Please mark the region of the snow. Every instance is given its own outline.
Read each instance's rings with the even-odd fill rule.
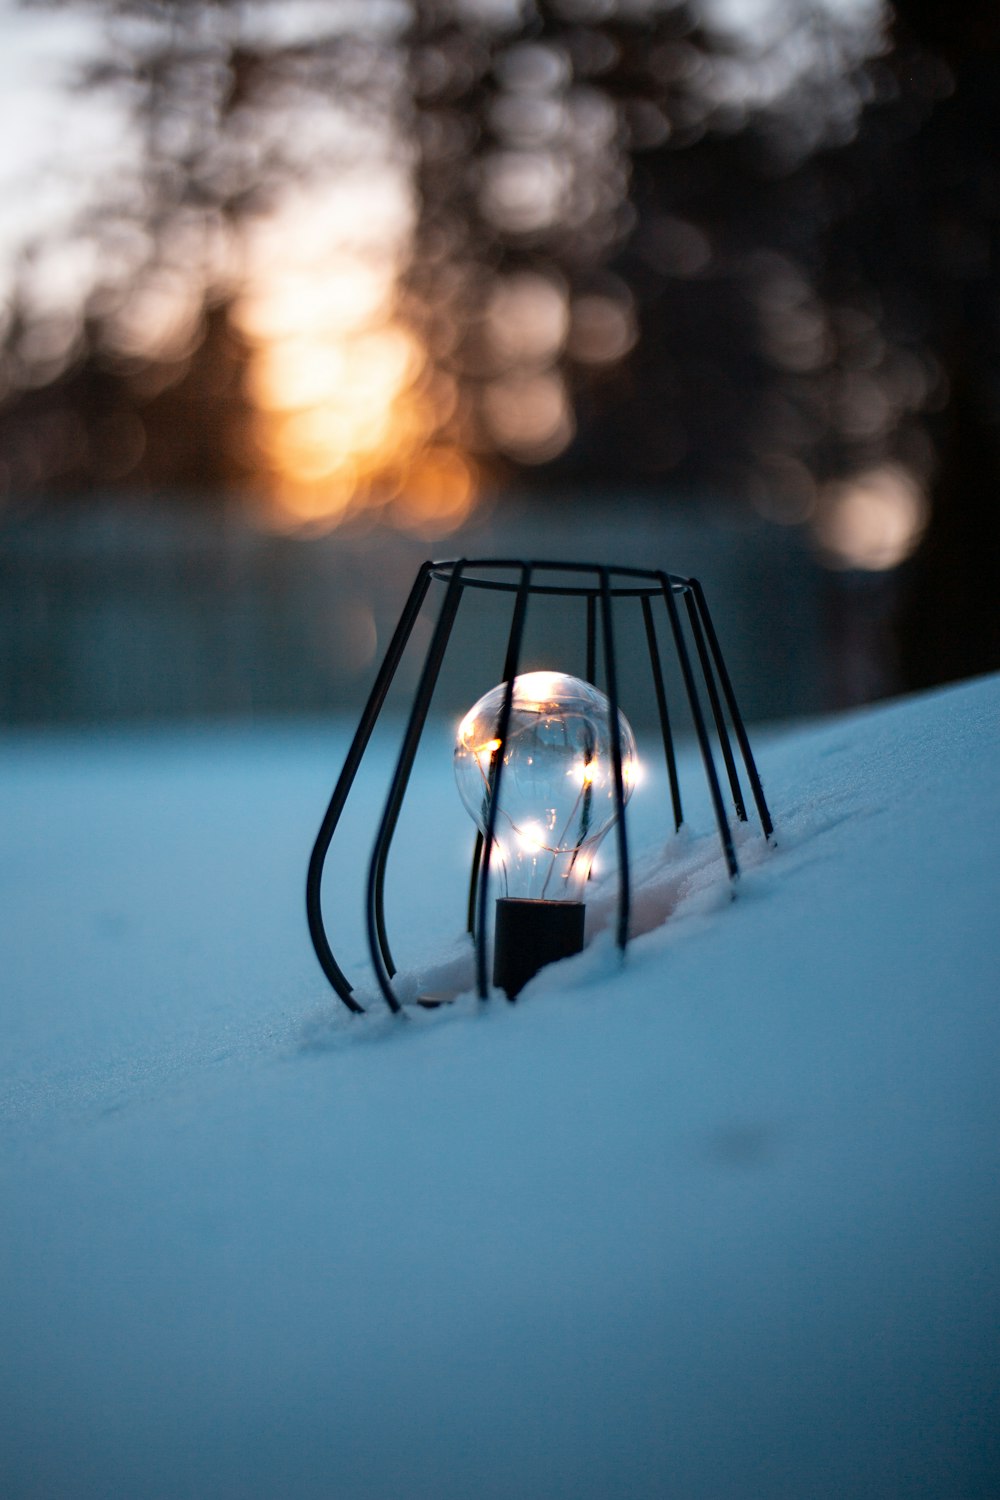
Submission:
[[[323,1497],[596,1497],[986,1497],[997,1490],[998,881],[1000,679],[991,679],[755,739],[779,838],[770,850],[751,825],[739,840],[744,872],[731,901],[706,808],[663,850],[655,776],[629,812],[641,853],[640,934],[621,965],[606,930],[580,956],[541,973],[515,1006],[463,997],[435,1013],[350,1018],[328,992],[308,946],[302,905],[305,858],[346,745],[347,725],[29,737],[0,740],[0,952],[4,954],[0,1393],[0,1493],[12,1500]],[[443,732],[437,754],[419,762],[388,897],[407,993],[453,974],[470,828],[457,804]],[[352,813],[327,897],[335,950],[364,974],[358,894],[368,825]],[[384,777],[393,744],[373,757]]]

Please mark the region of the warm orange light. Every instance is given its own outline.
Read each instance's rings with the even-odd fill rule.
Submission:
[[[336,523],[350,513],[358,488],[357,470],[346,466],[342,473],[321,483],[311,484],[291,479],[280,480],[273,495],[280,512],[273,518],[281,530],[283,525],[314,525],[322,528]]]
[[[248,388],[259,410],[258,442],[278,479],[278,501],[286,513],[316,521],[326,517],[332,524],[367,502],[373,487],[400,491],[395,511],[405,525],[438,533],[453,529],[466,518],[475,496],[474,474],[468,461],[454,449],[427,443],[437,420],[433,403],[413,387],[426,359],[413,334],[396,323],[331,339],[316,330],[273,339],[255,351]],[[388,484],[390,473],[403,476]],[[354,492],[345,502],[345,490]]]
[[[576,764],[567,774],[572,777],[582,786],[593,785],[598,773],[597,764],[593,761]]]
[[[573,777],[582,787],[593,786],[599,779],[602,773],[602,766],[596,759],[583,763],[578,763],[567,774]],[[641,771],[638,761],[632,757],[624,757],[622,764],[622,778],[625,788],[634,787],[641,780]]]
[[[495,754],[501,747],[500,739],[493,739],[488,742],[475,748],[474,753],[484,772],[488,771]]]
[[[313,406],[331,398],[342,386],[346,376],[347,360],[342,346],[323,342],[313,337],[295,337],[266,345],[258,351],[252,363],[248,379],[249,395],[258,408],[274,411],[292,411]]]
[[[358,457],[378,448],[385,436],[386,414],[377,412],[357,412],[332,406],[297,412],[280,418],[268,425],[263,438],[264,450],[291,479],[307,481],[321,479],[354,466]]]
[[[393,312],[401,258],[351,240],[322,244],[304,230],[301,245],[294,234],[281,246],[272,233],[268,251],[237,310],[237,321],[253,345],[246,386],[257,413],[255,436],[271,475],[271,488],[282,525],[333,526],[363,510],[387,506],[401,524],[430,536],[444,534],[464,522],[476,498],[476,475],[468,459],[454,447],[434,440],[437,432],[454,411],[455,393],[446,382],[430,378],[424,346]]]
[[[402,522],[413,529],[434,535],[441,535],[453,530],[465,520],[475,499],[475,476],[469,461],[455,449],[440,445],[428,447],[413,460],[394,507]]]
[[[242,300],[235,311],[238,324],[250,338],[263,344],[311,330],[334,336],[361,331],[386,318],[390,312],[393,283],[383,267],[367,264],[359,259],[343,257],[322,273],[320,268],[292,266],[272,273],[265,287]]]

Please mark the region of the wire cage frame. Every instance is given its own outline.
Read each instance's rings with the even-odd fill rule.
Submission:
[[[365,889],[366,927],[371,966],[389,1011],[400,1015],[404,1009],[392,982],[396,974],[385,921],[385,884],[388,859],[409,780],[459,610],[467,594],[485,590],[511,597],[511,613],[501,682],[505,689],[495,734],[498,744],[486,831],[477,833],[470,874],[467,925],[475,950],[476,990],[481,1000],[489,998],[487,908],[489,875],[505,750],[530,601],[543,596],[581,602],[587,681],[595,684],[599,643],[609,717],[618,873],[616,943],[623,955],[629,940],[631,888],[622,749],[619,728],[619,675],[616,654],[616,609],[640,610],[667,774],[675,832],[681,828],[684,814],[672,725],[656,623],[657,612],[665,616],[697,742],[729,878],[734,881],[740,870],[708,722],[713,725],[736,821],[747,822],[748,811],[737,763],[738,752],[765,841],[773,837],[773,824],[743,720],[702,587],[697,579],[653,569],[579,562],[460,558],[422,563],[383,658],[313,846],[306,880],[306,911],[311,940],[322,971],[343,1004],[355,1015],[365,1011],[334,955],[325,926],[321,900],[323,874],[329,850],[385,701],[433,586],[443,586],[443,597],[420,671],[398,757],[372,847]]]

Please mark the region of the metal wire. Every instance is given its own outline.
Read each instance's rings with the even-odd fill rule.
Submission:
[[[674,827],[679,830],[683,820],[680,783],[654,609],[657,600],[664,606],[729,875],[735,880],[739,868],[699,688],[706,693],[737,819],[748,819],[729,730],[731,724],[765,839],[773,835],[773,825],[743,721],[704,594],[697,580],[657,570],[589,563],[460,558],[421,565],[366,704],[312,850],[306,880],[306,905],[310,936],[323,972],[342,1002],[354,1013],[364,1012],[334,956],[327,935],[321,903],[322,874],[339,823],[380,714],[432,584],[445,584],[444,597],[423,663],[400,751],[372,848],[366,888],[366,926],[372,967],[386,1005],[398,1015],[403,1009],[392,983],[396,970],[389,943],[385,912],[385,879],[391,847],[416,756],[461,603],[470,589],[514,595],[503,672],[504,694],[496,731],[499,747],[490,766],[491,788],[485,833],[477,833],[469,885],[467,925],[475,946],[476,988],[482,1000],[488,997],[487,965],[489,932],[487,919],[490,855],[494,840],[505,749],[529,603],[535,595],[585,601],[585,669],[588,681],[595,682],[599,633],[609,717],[619,878],[616,940],[623,954],[628,943],[631,894],[614,618],[615,603],[639,600],[669,781]],[[683,596],[694,661],[676,597]]]
[[[482,861],[479,877],[478,906],[475,936],[477,989],[480,999],[488,998],[486,912],[490,858],[494,842],[506,746],[528,601],[532,570],[530,563],[521,567],[521,577],[517,592],[504,676],[505,690],[495,736],[499,744],[492,761],[493,784],[488,807],[486,827],[484,831]]]
[[[384,886],[387,858],[416,753],[461,597],[462,562],[457,562],[453,569],[417,690],[395,774],[392,781],[374,846],[368,877],[367,919],[370,954],[378,983],[391,1010],[397,1012],[402,1009],[390,983],[396,971],[389,949],[384,920]]]
[[[310,860],[307,874],[306,899],[307,917],[311,939],[320,964],[329,982],[348,1009],[356,1013],[363,1013],[364,1009],[353,997],[352,988],[336,961],[327,938],[321,904],[322,876],[327,853],[382,707],[419,614],[430,583],[431,563],[426,563],[420,568],[363,712],[346,760],[320,827]]]
[[[618,947],[624,954],[629,934],[630,902],[630,882],[618,694],[616,657],[614,647],[610,576],[608,568],[601,568],[599,572],[601,588],[601,616],[606,682],[609,705],[609,724],[612,758],[613,789],[616,812],[619,892],[616,937]]]
[[[683,821],[681,795],[663,674],[651,604],[648,596],[643,596],[641,602],[643,618],[650,658],[651,668],[670,787],[675,832],[679,831]]]

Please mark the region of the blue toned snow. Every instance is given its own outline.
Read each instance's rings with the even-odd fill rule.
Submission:
[[[328,992],[308,946],[301,900],[306,855],[346,746],[344,727],[0,741],[3,1150],[0,1156],[0,1492],[6,1500],[619,1500],[815,1500],[988,1497],[1000,1492],[998,1341],[1000,965],[1000,678],[770,736],[758,750],[779,833],[770,851],[751,824],[739,842],[746,870],[730,902],[705,806],[681,838],[665,840],[655,776],[629,811],[642,867],[637,937],[622,968],[604,930],[582,956],[542,973],[515,1007],[470,998],[399,1024],[377,1013],[354,1022]],[[470,831],[452,788],[443,736],[437,763],[418,764],[388,902],[405,993],[467,973],[451,954],[461,922]],[[363,977],[360,896],[371,820],[351,815],[326,897],[334,943]],[[375,811],[394,745],[379,749],[362,810]]]

